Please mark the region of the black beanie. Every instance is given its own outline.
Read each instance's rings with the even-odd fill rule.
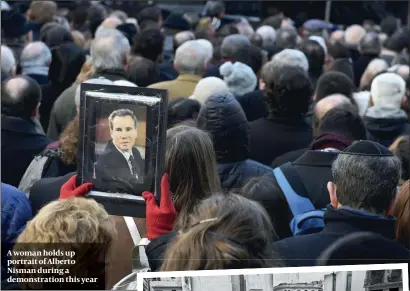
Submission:
[[[379,143],[367,140],[363,140],[355,142],[354,143],[338,154],[340,154],[358,155],[363,156],[370,156],[379,157],[394,156],[394,154],[388,149]]]

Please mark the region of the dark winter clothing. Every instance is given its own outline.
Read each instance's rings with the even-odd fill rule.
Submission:
[[[257,90],[249,93],[247,93],[241,96],[237,96],[237,99],[246,115],[248,122],[250,122],[258,119],[263,118],[268,116],[268,112],[267,107],[264,101],[264,98],[263,93],[261,90]]]
[[[410,125],[406,117],[392,118],[374,118],[367,116],[363,118],[367,131],[367,136],[368,140],[374,141],[388,147],[394,142],[396,138],[402,135],[410,134]]]
[[[218,172],[223,189],[227,191],[240,188],[247,183],[250,178],[259,176],[273,169],[256,162],[249,159],[249,129],[246,117],[240,105],[232,94],[228,94],[210,96],[206,101],[199,114],[197,121],[197,127],[210,133],[212,136],[217,162]]]

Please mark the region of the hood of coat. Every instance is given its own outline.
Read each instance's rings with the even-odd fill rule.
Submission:
[[[250,154],[249,147],[249,143],[250,139],[248,122],[245,114],[241,106],[233,95],[229,94],[222,94],[218,95],[214,95],[208,98],[200,110],[197,121],[197,127],[211,134],[213,141],[214,148],[216,153],[216,158],[218,163],[231,163],[241,161],[248,159]]]

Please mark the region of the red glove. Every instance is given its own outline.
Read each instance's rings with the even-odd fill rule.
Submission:
[[[155,239],[157,237],[164,234],[171,232],[177,215],[175,208],[172,201],[170,189],[168,179],[168,175],[164,174],[161,181],[161,194],[160,207],[157,205],[154,194],[146,191],[142,193],[142,195],[146,202],[146,225],[147,233],[146,235],[149,240]]]
[[[83,196],[90,192],[93,187],[93,183],[85,183],[81,185],[78,188],[76,185],[76,179],[77,175],[75,175],[72,177],[61,187],[59,199],[63,199],[81,196]]]

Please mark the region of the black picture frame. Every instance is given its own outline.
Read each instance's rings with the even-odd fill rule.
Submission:
[[[165,165],[165,151],[167,120],[168,94],[167,90],[112,85],[90,84],[85,83],[80,85],[81,89],[79,145],[78,146],[78,159],[77,163],[78,167],[77,184],[81,184],[94,181],[90,175],[91,170],[95,162],[95,147],[96,133],[94,129],[98,114],[96,109],[107,104],[118,104],[119,107],[128,107],[133,105],[146,106],[146,123],[144,181],[135,188],[135,193],[113,193],[101,191],[98,189],[93,189],[86,197],[92,198],[103,205],[109,214],[120,216],[128,216],[141,218],[145,218],[145,202],[142,196],[142,192],[147,191],[155,193],[157,201],[160,201],[160,185]]]

